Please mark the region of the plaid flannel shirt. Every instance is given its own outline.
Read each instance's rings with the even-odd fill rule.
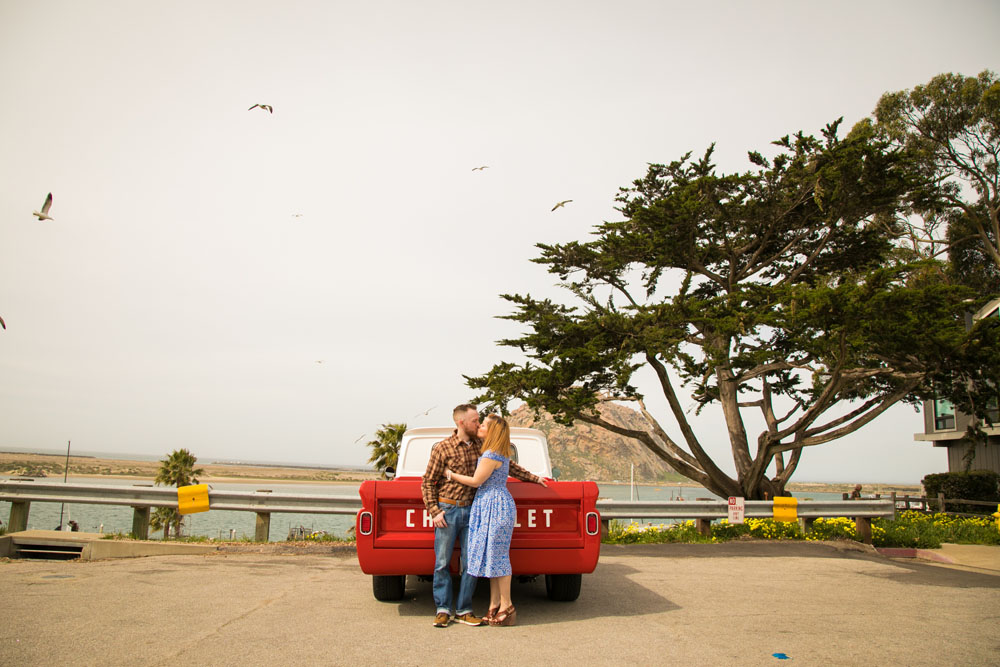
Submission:
[[[450,437],[433,445],[421,486],[423,503],[432,518],[443,511],[438,507],[438,499],[443,498],[463,502],[471,502],[477,489],[454,481],[447,481],[444,470],[449,469],[456,473],[473,476],[477,467],[482,442],[475,436],[470,443],[463,442],[459,437],[456,429]],[[537,483],[542,479],[512,461],[510,464],[509,475],[523,481]]]

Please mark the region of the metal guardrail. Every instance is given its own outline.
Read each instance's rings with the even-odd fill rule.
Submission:
[[[51,502],[87,504],[119,505],[148,508],[165,507],[178,507],[177,487],[156,487],[78,484],[67,484],[51,482],[12,481],[0,481],[0,501],[15,502]],[[285,494],[260,491],[250,492],[215,490],[209,489],[210,509],[237,511],[331,514],[354,514],[362,508],[360,498],[356,495],[341,496],[308,494]]]
[[[602,519],[624,519],[628,518],[643,519],[719,519],[728,517],[728,503],[724,500],[700,501],[633,501],[599,500],[596,505]],[[890,498],[876,500],[826,501],[797,501],[797,516],[804,519],[838,517],[861,518],[894,517],[896,508]],[[746,501],[744,516],[748,518],[770,518],[774,516],[773,501]]]
[[[26,528],[30,502],[46,502],[130,506],[134,508],[133,534],[145,538],[148,534],[149,509],[160,507],[177,507],[178,497],[176,487],[166,487],[84,484],[69,484],[28,480],[0,481],[0,501],[12,502],[9,530],[13,531]],[[274,493],[267,491],[248,492],[215,490],[209,488],[210,509],[255,512],[257,516],[256,540],[267,541],[270,513],[337,514],[356,514],[361,508],[360,496],[354,495],[327,495]],[[699,501],[635,501],[597,500],[597,508],[603,520],[618,519],[694,519],[701,523],[728,517],[728,502],[723,500]],[[874,500],[826,501],[798,501],[796,510],[798,518],[845,517],[863,520],[879,517],[893,517],[895,513],[894,501],[887,498]],[[746,501],[744,515],[748,518],[769,518],[774,516],[774,501]]]
[[[159,507],[174,508],[178,506],[177,487],[74,484],[25,480],[0,481],[0,501],[12,502],[8,529],[10,533],[26,529],[31,502],[48,502],[127,506],[134,508],[131,535],[145,540],[149,533],[150,509]],[[270,514],[275,513],[334,514],[356,514],[361,508],[360,496],[355,495],[341,496],[329,495],[273,493],[268,491],[249,492],[214,490],[209,488],[209,503],[211,510],[246,511],[257,513],[254,541],[269,541]]]

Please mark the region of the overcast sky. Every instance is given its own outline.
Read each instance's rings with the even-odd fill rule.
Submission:
[[[462,380],[514,355],[494,342],[519,330],[496,317],[509,311],[499,293],[563,296],[535,258],[534,244],[586,239],[595,224],[620,217],[613,207],[616,191],[645,173],[646,163],[670,161],[715,142],[721,171],[747,170],[746,152],[799,129],[813,133],[842,115],[847,127],[870,113],[882,92],[914,87],[945,71],[969,75],[1000,67],[1000,4],[994,2],[561,2],[106,2],[0,1],[0,318],[0,446],[82,450],[160,455],[183,446],[206,458],[361,465],[369,458],[364,443],[380,424],[449,425],[451,407],[473,396]],[[912,481],[947,468],[944,450],[911,439],[923,423],[910,407],[898,407],[847,439],[805,451],[796,480]],[[710,411],[696,421],[700,436],[725,469],[733,469],[720,417]],[[32,217],[50,191],[54,198],[49,222]]]

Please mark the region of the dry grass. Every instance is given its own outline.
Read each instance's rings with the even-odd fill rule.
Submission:
[[[199,465],[206,473],[198,480],[204,482],[227,480],[265,480],[291,483],[300,482],[355,482],[378,478],[378,474],[359,471],[316,468],[219,464]],[[153,479],[160,465],[158,461],[141,461],[70,456],[69,474],[78,477],[121,477]],[[59,455],[12,453],[0,453],[0,474],[21,476],[62,478],[66,457]]]

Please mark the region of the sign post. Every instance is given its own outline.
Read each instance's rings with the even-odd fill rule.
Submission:
[[[728,522],[731,524],[744,524],[745,506],[745,499],[742,497],[728,497]]]

